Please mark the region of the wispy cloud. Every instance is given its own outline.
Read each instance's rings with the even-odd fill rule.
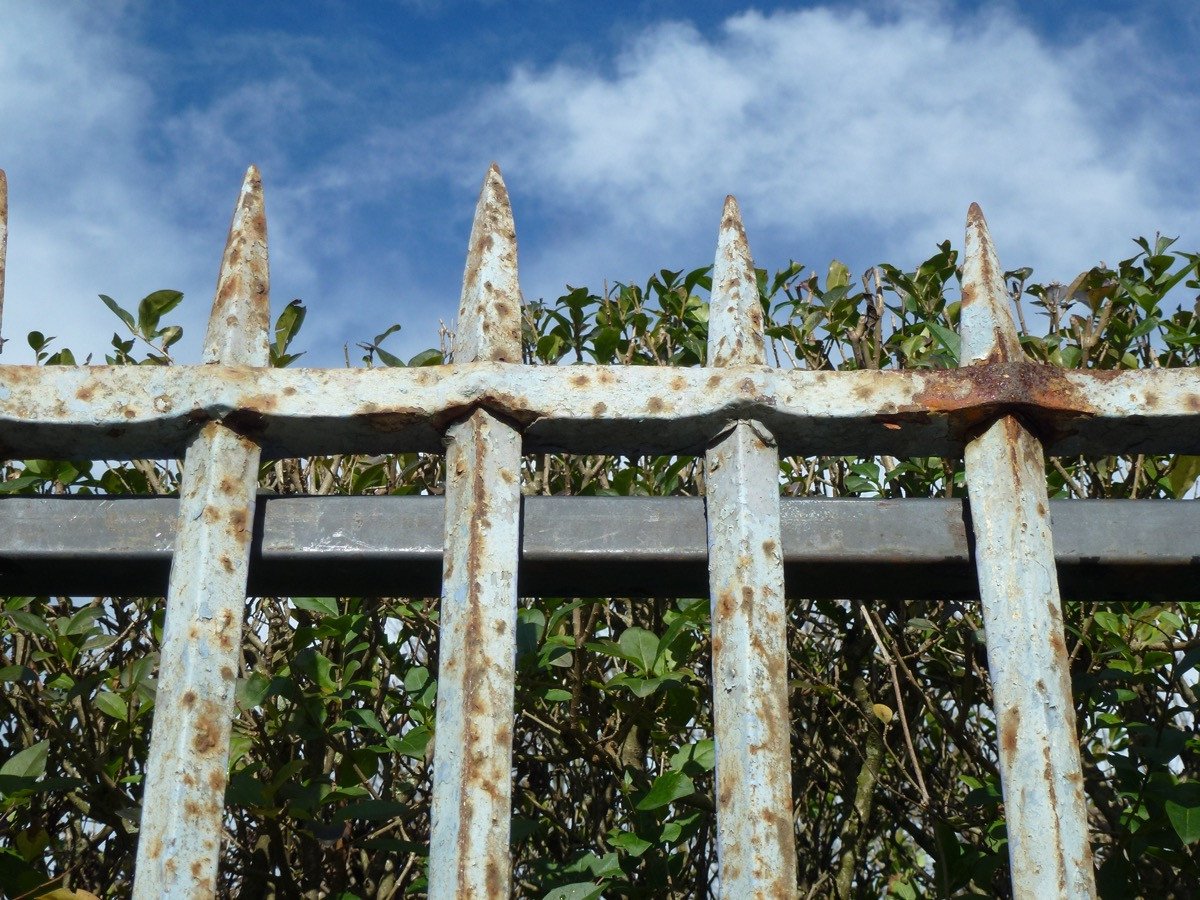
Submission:
[[[742,13],[709,34],[679,23],[656,26],[614,53],[608,66],[565,65],[520,69],[473,110],[472,142],[485,134],[506,166],[514,196],[559,225],[538,248],[525,250],[527,289],[607,276],[637,277],[654,266],[699,263],[709,254],[723,194],[738,193],[759,259],[779,264],[789,257],[820,263],[834,253],[857,263],[917,261],[940,239],[959,241],[965,209],[972,200],[982,202],[1009,264],[1033,264],[1044,278],[1071,278],[1081,267],[1129,249],[1128,237],[1158,228],[1200,240],[1200,208],[1186,162],[1196,139],[1196,97],[1162,96],[1157,104],[1144,103],[1156,74],[1154,50],[1137,31],[1113,26],[1071,47],[1052,46],[1010,13],[951,14],[944,4],[919,4],[888,13],[825,8],[776,14]]]

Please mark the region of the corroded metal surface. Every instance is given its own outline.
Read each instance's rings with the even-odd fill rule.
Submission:
[[[1000,768],[1015,898],[1076,898],[1096,896],[1067,654],[1052,541],[1042,446],[1016,415],[1004,415],[966,445],[965,462],[999,742]],[[1009,312],[1003,277],[981,210],[973,204],[968,217],[962,303],[962,366],[975,366],[1017,360],[1022,353]]]
[[[712,615],[713,692],[716,758],[717,846],[721,897],[732,898],[791,898],[796,890],[795,843],[791,806],[786,624],[779,491],[779,456],[773,437],[756,421],[740,421],[706,453],[705,485]],[[709,357],[714,366],[762,365],[765,359],[761,305],[752,262],[737,204],[731,196],[726,201],[717,247],[710,312]]]
[[[169,587],[151,743],[143,802],[134,896],[141,899],[215,897],[236,679],[238,671],[260,452],[251,440],[215,420],[204,425],[187,451],[183,468],[177,537]],[[230,230],[204,348],[204,361],[215,364],[263,365],[267,364],[268,274],[265,219],[259,175],[252,167],[246,176]]]
[[[430,900],[469,897],[508,897],[510,874],[511,770],[521,483],[521,437],[517,429],[479,408],[447,430],[445,546],[441,605],[429,881]],[[520,308],[515,231],[507,195],[498,167],[492,166],[484,181],[472,230],[454,348],[455,358],[461,362],[520,360]]]
[[[5,289],[6,258],[8,227],[8,190],[7,177],[4,170],[0,168],[0,326],[2,326]],[[3,340],[0,338],[0,353],[3,349]],[[2,328],[0,328],[0,335],[2,335]]]
[[[1066,370],[1021,361],[948,370],[818,372],[760,367],[675,369],[637,366],[526,366],[483,362],[419,368],[254,370],[244,367],[198,366],[156,367],[0,367],[0,456],[114,459],[179,455],[206,421],[219,420],[259,443],[269,458],[340,452],[441,451],[445,426],[481,407],[524,429],[525,452],[698,453],[735,421],[754,419],[772,431],[783,454],[958,455],[977,426],[1007,412],[1019,414],[1053,453],[1200,452],[1200,369]]]

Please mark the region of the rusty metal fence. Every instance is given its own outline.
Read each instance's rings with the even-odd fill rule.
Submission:
[[[200,366],[0,366],[0,449],[6,457],[127,459],[184,456],[180,499],[3,498],[5,586],[116,593],[145,590],[170,566],[166,619],[138,851],[135,897],[210,897],[215,891],[245,596],[336,583],[347,554],[362,562],[354,591],[441,588],[441,651],[435,737],[429,894],[433,899],[508,895],[516,612],[520,593],[640,589],[679,596],[706,587],[711,598],[719,884],[722,897],[793,897],[796,871],[790,788],[785,595],[874,596],[910,592],[978,593],[983,603],[1015,896],[1093,897],[1094,879],[1060,603],[1059,572],[1076,588],[1157,593],[1195,589],[1200,540],[1186,504],[1054,503],[1061,528],[1053,541],[1043,453],[1200,452],[1200,374],[1193,370],[1118,371],[1063,370],[1031,363],[1021,353],[998,260],[979,207],[968,212],[962,287],[961,369],[909,371],[817,371],[766,367],[760,296],[737,204],[729,198],[720,226],[711,297],[707,367],[523,366],[515,232],[505,186],[495,166],[486,177],[472,229],[451,366],[356,370],[268,369],[268,275],[266,225],[259,174],[249,170],[234,214]],[[779,500],[779,454],[964,455],[970,501]],[[521,498],[523,452],[705,454],[705,500]],[[446,498],[256,498],[259,458],[411,451],[446,453]],[[6,185],[0,172],[0,304],[3,300]],[[354,551],[330,545],[321,535],[358,528]],[[1131,550],[1140,528],[1154,547]]]

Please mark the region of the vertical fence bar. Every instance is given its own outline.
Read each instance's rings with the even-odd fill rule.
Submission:
[[[3,350],[2,328],[5,288],[6,257],[8,228],[8,185],[5,171],[0,168],[0,354]]]
[[[771,434],[757,421],[739,421],[706,452],[706,507],[709,553],[716,755],[717,843],[721,897],[731,898],[792,898],[796,888],[795,846],[790,783],[790,721],[787,688],[786,622],[780,529],[779,454]],[[754,269],[736,200],[726,198],[714,267],[709,322],[708,356],[711,366],[764,365],[765,357],[762,311]]]
[[[144,794],[134,894],[137,899],[215,897],[236,676],[238,672],[260,450],[255,443],[219,422],[206,423],[186,452],[182,478],[178,532],[171,570],[150,753]],[[252,166],[246,175],[230,229],[204,348],[204,364],[264,366],[268,363],[269,287],[265,215],[259,173]]]
[[[445,541],[436,717],[429,884],[429,898],[508,897],[510,881],[511,770],[520,510],[521,435],[515,428],[481,408],[447,430]],[[521,362],[521,301],[517,271],[516,236],[508,196],[498,167],[492,165],[485,179],[472,228],[454,346],[454,362]]]
[[[1006,813],[1013,892],[1015,898],[1075,898],[1095,896],[1093,868],[1060,599],[1052,543],[1042,444],[1015,416],[1003,416],[965,446],[965,462],[988,655],[999,738],[1000,772]],[[1003,276],[981,209],[973,203],[968,214],[961,311],[961,366],[1021,360],[1023,354],[1009,309]]]

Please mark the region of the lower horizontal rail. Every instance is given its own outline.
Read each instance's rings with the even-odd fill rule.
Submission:
[[[437,596],[440,592],[444,500],[440,497],[318,497],[262,495],[258,501],[249,585],[253,595]],[[813,598],[977,598],[967,501],[935,499],[890,500],[798,498],[781,502],[782,543],[788,594]],[[701,498],[588,497],[529,497],[524,497],[520,593],[525,596],[647,596],[708,596],[705,504]],[[157,595],[165,592],[176,523],[177,500],[163,497],[54,497],[12,496],[0,498],[0,595]],[[1095,599],[1200,600],[1200,507],[1188,502],[1117,500],[1052,501],[1054,547],[1063,596]]]

